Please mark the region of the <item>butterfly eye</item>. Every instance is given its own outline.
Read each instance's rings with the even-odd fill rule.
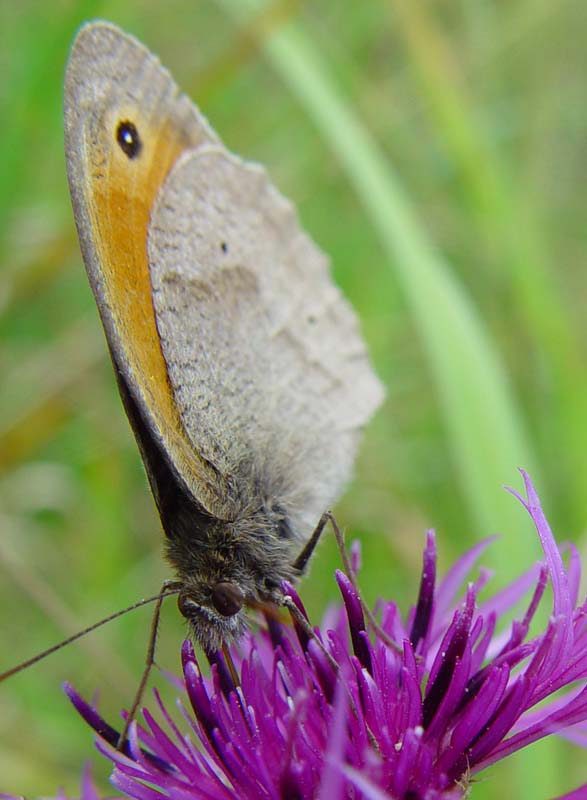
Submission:
[[[129,159],[133,159],[138,156],[142,148],[142,143],[135,124],[128,120],[124,120],[119,122],[116,133],[116,140],[123,151]]]
[[[227,617],[236,615],[243,607],[245,598],[242,590],[236,584],[229,582],[219,582],[212,587],[211,592],[212,603],[216,611],[223,616]]]

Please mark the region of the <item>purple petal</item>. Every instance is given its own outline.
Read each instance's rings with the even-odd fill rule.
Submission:
[[[423,557],[423,566],[418,600],[409,638],[415,650],[417,650],[419,642],[426,639],[432,619],[434,607],[434,594],[436,579],[436,563],[437,555],[434,532],[430,530],[427,534],[426,545]]]
[[[346,727],[345,723],[348,703],[343,684],[340,681],[337,687],[334,705],[334,710],[330,727],[329,743],[325,758],[325,766],[323,770],[317,796],[318,800],[328,800],[344,796],[343,791],[344,780],[340,770],[337,765],[343,762],[346,737]]]
[[[457,560],[445,575],[444,579],[440,582],[435,599],[437,618],[441,621],[448,612],[458,590],[462,585],[467,577],[470,573],[475,563],[481,555],[497,537],[488,537],[473,547]]]
[[[545,517],[536,491],[527,473],[520,469],[525,484],[527,499],[525,499],[513,489],[507,488],[509,492],[518,498],[530,515],[534,523],[543,548],[552,582],[554,599],[553,616],[565,616],[570,620],[571,612],[571,602],[567,575],[563,563],[562,558],[549,525]]]
[[[456,612],[452,622],[445,636],[430,672],[430,677],[423,704],[423,724],[425,728],[430,724],[450,684],[455,668],[456,660],[462,658],[468,637],[474,608],[475,598],[470,586],[464,608]]]
[[[340,589],[347,613],[350,634],[353,646],[353,650],[363,667],[372,673],[372,663],[370,649],[368,644],[367,636],[363,636],[366,632],[363,612],[359,598],[349,578],[342,571],[336,570],[336,579]]]
[[[587,800],[587,784],[584,785],[571,792],[557,798],[554,800]]]

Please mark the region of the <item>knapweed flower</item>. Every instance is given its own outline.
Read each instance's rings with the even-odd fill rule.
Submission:
[[[182,704],[187,730],[181,733],[156,693],[162,725],[145,709],[142,724],[132,723],[124,753],[115,749],[119,734],[68,686],[69,698],[98,734],[98,747],[113,763],[112,785],[127,795],[142,800],[166,797],[176,800],[257,800],[261,798],[365,798],[369,800],[450,800],[467,796],[478,772],[542,737],[556,732],[583,744],[587,741],[587,603],[577,605],[581,565],[575,547],[569,546],[566,568],[530,480],[523,472],[527,497],[518,496],[534,521],[546,557],[503,591],[482,603],[477,600],[489,577],[486,571],[456,599],[461,586],[488,542],[480,543],[461,558],[440,583],[436,576],[436,547],[433,532],[428,532],[418,602],[404,620],[393,601],[379,603],[379,628],[369,634],[354,578],[339,571],[336,576],[344,604],[329,614],[313,635],[295,619],[292,627],[268,618],[267,629],[248,635],[232,652],[232,665],[220,654],[211,658],[210,676],[204,677],[190,641],[183,644],[182,656],[187,704]],[[550,579],[554,604],[544,631],[531,637],[528,630]],[[499,618],[527,595],[531,596],[523,615],[504,630]],[[305,610],[293,587],[286,590],[303,615]],[[576,800],[587,799],[587,785],[568,796]],[[356,550],[352,559],[354,570],[359,564]]]

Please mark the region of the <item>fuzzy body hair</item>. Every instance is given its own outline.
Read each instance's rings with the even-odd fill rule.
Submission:
[[[220,519],[209,514],[188,492],[174,473],[173,467],[154,441],[119,371],[117,371],[119,390],[141,452],[166,537],[165,553],[183,587],[182,592],[193,601],[193,609],[188,618],[192,634],[207,653],[239,638],[246,628],[246,610],[230,617],[224,617],[215,611],[211,602],[211,587],[220,582],[231,582],[241,588],[249,604],[279,603],[281,598],[280,586],[284,579],[293,582],[300,576],[293,564],[306,539],[292,527],[290,519],[274,496],[261,490],[257,479],[255,489],[242,496],[239,512],[232,520]],[[242,472],[237,485],[242,486],[249,483]]]

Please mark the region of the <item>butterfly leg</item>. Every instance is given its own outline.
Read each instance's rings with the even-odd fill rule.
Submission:
[[[383,630],[375,618],[373,613],[364,600],[358,584],[357,577],[352,567],[345,545],[344,535],[331,512],[326,510],[322,515],[312,535],[292,566],[302,574],[316,546],[327,523],[330,522],[334,533],[345,571],[354,588],[362,607],[371,627],[380,638],[390,647],[401,652],[401,648]]]
[[[370,608],[363,599],[362,593],[358,584],[356,573],[353,569],[345,544],[344,535],[340,529],[333,515],[328,512],[328,518],[332,526],[345,571],[359,599],[363,612],[372,628],[380,639],[389,647],[400,653],[402,652],[401,646],[390,637],[381,627]]]
[[[315,529],[310,538],[304,546],[302,550],[293,563],[293,569],[302,575],[305,570],[308,562],[312,555],[328,521],[333,519],[332,515],[330,511],[326,511],[322,515]]]
[[[154,608],[144,669],[130,710],[126,718],[124,726],[119,738],[117,746],[117,750],[122,751],[127,739],[128,732],[131,724],[136,715],[139,706],[141,702],[148,679],[152,668],[155,664],[155,656],[156,642],[161,609],[164,598],[171,594],[177,594],[182,587],[182,583],[174,580],[165,580],[162,586]]]

